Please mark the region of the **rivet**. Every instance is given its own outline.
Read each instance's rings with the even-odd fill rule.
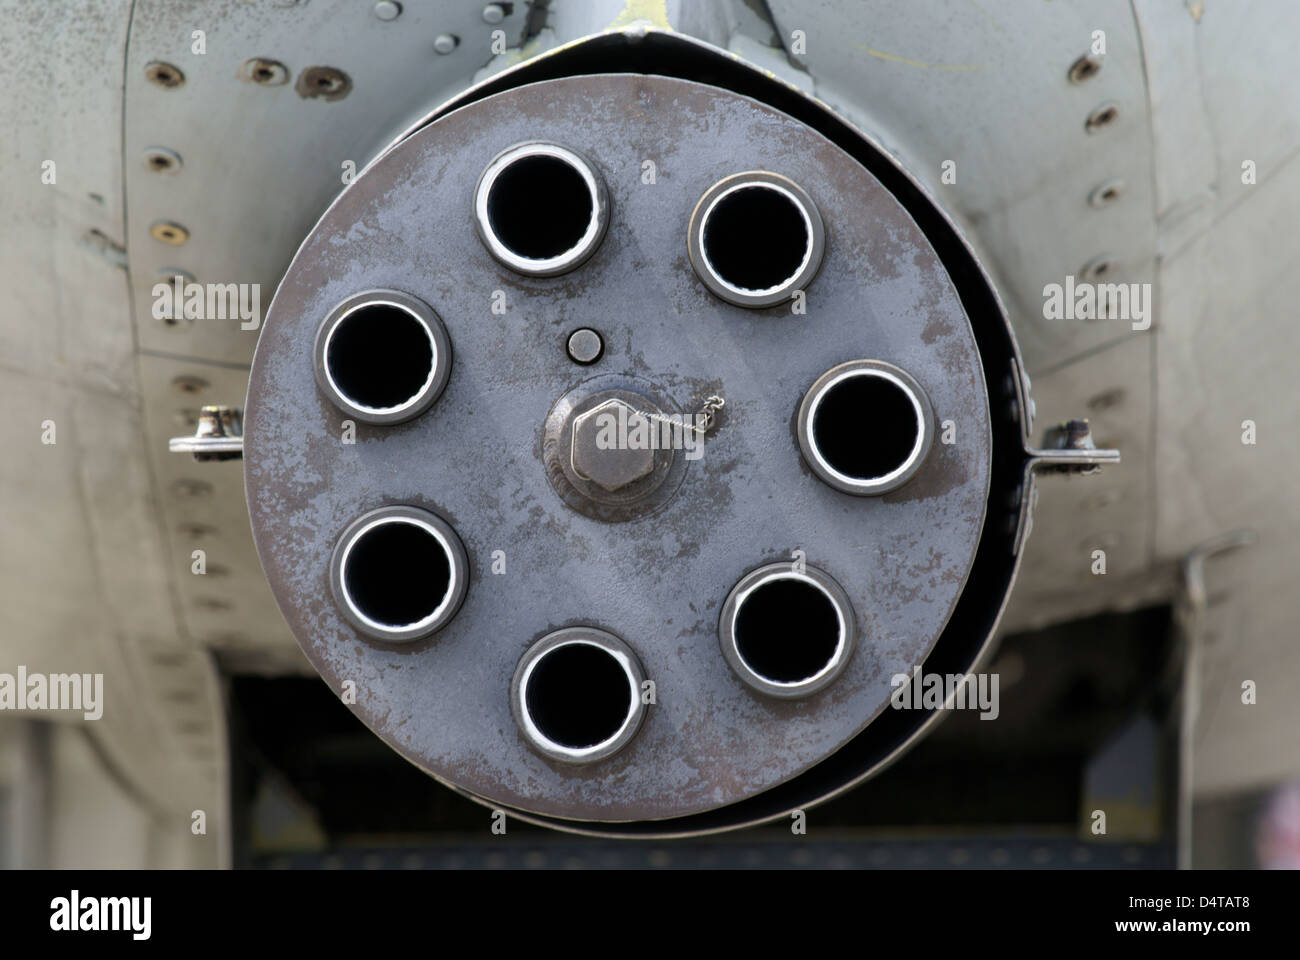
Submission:
[[[1126,398],[1126,390],[1120,386],[1097,393],[1086,401],[1087,408],[1092,412],[1102,412],[1123,403]]]
[[[1116,259],[1111,254],[1102,254],[1092,259],[1081,268],[1080,273],[1082,279],[1088,282],[1097,282],[1114,275],[1117,265]]]
[[[1126,186],[1123,180],[1117,179],[1112,179],[1101,184],[1094,188],[1089,195],[1088,202],[1093,208],[1101,208],[1109,205],[1118,200],[1122,195]]]
[[[176,526],[176,532],[183,538],[187,540],[202,540],[217,534],[217,529],[211,525],[195,522],[184,522]]]
[[[1095,133],[1117,120],[1119,115],[1119,106],[1113,102],[1107,102],[1098,106],[1090,113],[1085,122],[1085,130],[1089,133]]]
[[[381,0],[374,5],[373,12],[376,18],[382,21],[391,21],[397,18],[402,11],[401,5],[393,0]]]
[[[265,86],[276,86],[285,84],[289,76],[289,71],[281,62],[264,58],[252,58],[242,64],[239,72],[240,78],[246,81]]]
[[[187,242],[190,234],[186,228],[177,223],[169,221],[156,221],[150,227],[150,233],[153,238],[169,245],[180,246]]]
[[[182,159],[178,153],[165,147],[150,147],[145,150],[143,157],[146,168],[153,172],[170,174],[178,171],[182,165]]]
[[[484,6],[482,13],[482,18],[486,23],[494,25],[502,22],[506,15],[505,9],[499,4],[494,3]]]
[[[1068,78],[1071,83],[1080,84],[1095,76],[1100,72],[1102,65],[1100,58],[1089,55],[1084,55],[1074,62],[1068,70]]]
[[[155,274],[158,282],[174,285],[178,276],[181,280],[182,286],[196,282],[194,275],[188,271],[173,267],[162,267]],[[193,321],[193,318],[185,315],[183,304],[174,303],[172,313],[162,318],[166,327],[173,330],[185,329],[181,321]]]
[[[187,284],[196,282],[195,276],[189,271],[175,267],[166,266],[159,268],[156,272],[156,277],[161,281],[168,281],[174,283],[177,276],[179,276],[183,284]]]
[[[184,74],[179,68],[172,64],[159,61],[153,61],[145,65],[145,78],[152,83],[165,88],[172,89],[179,87],[185,82]]]
[[[347,96],[351,89],[351,81],[347,74],[336,68],[325,66],[316,66],[305,69],[299,76],[295,88],[299,95],[306,99],[322,99],[330,102],[340,100]]]
[[[206,497],[213,493],[213,485],[205,481],[189,478],[180,478],[172,483],[171,488],[173,495],[179,498],[190,499]]]
[[[200,393],[209,386],[209,382],[200,377],[189,375],[181,375],[176,377],[172,381],[172,386],[179,393],[186,395],[194,395]]]
[[[574,331],[567,340],[567,352],[571,359],[576,362],[584,365],[592,363],[599,359],[603,352],[603,341],[599,333],[593,329],[584,327]]]
[[[444,33],[437,36],[434,42],[434,48],[436,52],[442,55],[448,54],[454,51],[459,43],[459,39],[453,35]]]

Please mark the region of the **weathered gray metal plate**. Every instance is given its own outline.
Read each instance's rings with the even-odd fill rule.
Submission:
[[[598,820],[664,819],[719,807],[789,779],[833,752],[888,706],[890,678],[920,662],[947,620],[964,583],[983,521],[989,477],[988,402],[971,331],[950,281],[921,233],[893,197],[841,149],[776,110],[707,86],[657,76],[575,77],[527,86],[465,107],[406,139],[340,196],[301,249],[275,299],[257,349],[245,414],[246,483],[255,539],[278,602],[309,658],[336,692],[355,682],[357,714],[391,745],[428,772],[490,800],[552,816]],[[540,444],[545,417],[557,398],[583,380],[610,373],[646,379],[687,413],[708,393],[726,396],[726,410],[673,499],[659,513],[629,522],[605,524],[567,508],[547,482]],[[431,508],[453,523],[470,554],[471,588],[458,618],[432,639],[400,650],[364,640],[349,627],[330,599],[327,565],[336,537],[360,513],[390,502]],[[686,262],[685,233],[691,209],[712,182],[743,169],[769,169],[796,179],[816,200],[828,227],[825,263],[808,290],[808,314],[732,307],[710,296]],[[635,649],[657,687],[657,700],[636,740],[608,761],[575,770],[545,761],[526,748],[509,713],[508,687],[517,659],[538,636],[579,622],[617,633]],[[391,429],[357,425],[356,445],[341,444],[342,416],[316,389],[311,354],[316,325],[346,295],[374,287],[398,288],[426,300],[445,322],[453,344],[454,370],[442,399],[423,417]],[[822,485],[800,460],[794,414],[812,380],[834,364],[861,356],[887,360],[912,372],[930,396],[938,421],[955,420],[957,443],[939,444],[910,485],[881,498],[853,498]],[[749,569],[797,550],[844,585],[857,609],[861,637],[851,662],[836,684],[805,702],[772,702],[751,692],[728,670],[718,649],[717,615],[728,590]],[[613,221],[601,248],[577,272],[531,280],[504,272],[475,238],[469,198],[482,167],[505,146],[540,136],[580,151],[596,163],[610,188]],[[603,332],[606,354],[593,367],[577,367],[564,353],[567,333],[585,324]],[[508,313],[491,312],[494,290],[505,291]],[[642,183],[644,160],[655,161],[657,183]],[[492,553],[505,551],[506,573],[492,574]]]
[[[992,4],[947,0],[898,5],[886,13],[882,5],[825,0],[772,0],[766,5],[788,50],[793,30],[802,30],[805,44],[790,58],[807,70],[817,96],[890,150],[978,240],[983,267],[991,273],[1008,310],[1031,377],[1134,335],[1128,323],[1119,319],[1084,321],[1047,320],[1043,313],[1042,286],[1081,273],[1086,264],[1103,255],[1113,263],[1107,281],[1150,282],[1155,267],[1156,203],[1150,170],[1153,150],[1143,63],[1150,53],[1139,36],[1130,0],[1095,0],[1086,4],[1010,2]],[[1100,29],[1106,44],[1102,70],[1086,83],[1070,83],[1066,74],[1077,57],[1089,52]],[[1118,120],[1095,134],[1085,130],[1085,118],[1104,101],[1118,104]],[[1126,184],[1120,200],[1103,208],[1089,206],[1089,192],[1115,178]],[[1183,3],[1164,6],[1191,22]],[[1186,144],[1179,142],[1180,166],[1188,165]],[[948,169],[956,181],[942,179]]]

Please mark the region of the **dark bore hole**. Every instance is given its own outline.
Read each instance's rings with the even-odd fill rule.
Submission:
[[[783,194],[765,187],[754,186],[737,189],[718,202],[707,219],[702,238],[704,252],[717,275],[733,286],[747,290],[761,290],[779,286],[793,278],[801,266],[810,242],[808,231],[799,207]]]
[[[617,660],[603,649],[583,642],[558,646],[542,656],[533,668],[525,694],[526,707],[535,725],[550,740],[567,747],[578,749],[594,746],[611,738],[620,730],[632,706],[631,693],[626,673]]]
[[[361,406],[384,409],[398,406],[414,397],[427,382],[433,361],[433,347],[423,324],[405,310],[384,303],[359,307],[338,324],[330,340],[325,360],[335,384],[350,401]]]
[[[357,608],[369,618],[387,626],[401,627],[423,620],[435,611],[446,595],[451,583],[451,562],[440,542],[422,527],[408,522],[390,521],[372,528],[354,543],[343,572],[347,590]]]
[[[575,247],[585,234],[594,214],[592,196],[580,172],[564,160],[548,156],[528,156],[511,163],[496,178],[488,194],[487,211],[492,229],[503,244],[517,255],[532,259],[548,259],[559,256]]]
[[[835,470],[854,479],[871,480],[888,474],[902,465],[913,451],[921,426],[908,394],[891,381],[875,375],[858,375],[844,378],[824,394],[811,423],[811,440],[823,457]]]
[[[830,662],[838,645],[840,628],[835,606],[824,592],[806,581],[786,578],[766,582],[752,591],[740,606],[735,620],[734,633],[738,651],[752,670],[769,681],[793,684],[814,676]]]

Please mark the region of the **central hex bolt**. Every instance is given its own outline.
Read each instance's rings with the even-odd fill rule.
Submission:
[[[571,465],[577,475],[610,491],[618,490],[651,473],[655,464],[655,451],[649,447],[631,446],[628,441],[638,432],[645,432],[640,424],[648,418],[619,399],[609,399],[574,418],[572,425],[572,442]]]

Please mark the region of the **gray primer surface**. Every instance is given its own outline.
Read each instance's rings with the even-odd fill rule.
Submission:
[[[247,493],[257,547],[280,607],[308,657],[335,691],[354,680],[358,715],[394,748],[432,774],[491,801],[554,816],[599,820],[656,819],[712,810],[795,776],[842,745],[888,705],[891,676],[919,664],[948,618],[967,575],[984,516],[989,474],[988,402],[973,337],[951,283],[917,226],[875,179],[832,143],[771,108],[707,86],[657,77],[618,75],[563,79],[524,87],[462,108],[404,141],[339,197],[305,243],[278,291],[258,346],[245,414]],[[582,380],[609,373],[644,378],[687,413],[713,392],[726,397],[726,408],[674,498],[653,516],[614,525],[590,519],[565,506],[547,482],[540,453],[542,424],[555,399]],[[328,556],[340,532],[360,513],[391,502],[425,506],[452,522],[469,552],[472,584],[459,617],[432,639],[400,649],[363,639],[342,618],[328,593]],[[577,770],[544,760],[526,748],[509,713],[508,684],[519,657],[538,636],[577,622],[594,624],[627,640],[656,684],[657,700],[636,740],[610,760]],[[787,174],[813,195],[827,224],[827,251],[802,317],[783,307],[754,312],[720,302],[706,291],[686,261],[685,232],[692,207],[712,182],[747,168]],[[437,405],[415,421],[388,429],[358,424],[355,446],[340,443],[342,415],[317,392],[310,349],[319,320],[348,295],[374,286],[400,289],[427,301],[445,322],[453,345],[452,379]],[[800,460],[793,420],[804,391],[827,368],[854,357],[883,359],[909,370],[931,397],[937,421],[955,420],[957,443],[939,444],[907,487],[877,499],[843,495],[820,483]],[[718,608],[744,572],[797,550],[844,585],[857,611],[861,637],[845,673],[827,690],[798,703],[768,701],[744,687],[723,662],[717,639]],[[512,276],[492,260],[475,236],[470,209],[471,190],[485,163],[512,143],[541,137],[579,150],[599,167],[611,191],[612,223],[602,246],[577,272],[548,280]],[[602,331],[607,352],[589,369],[567,359],[564,341],[580,325]],[[505,290],[509,312],[491,313],[492,291]],[[495,550],[506,552],[507,574],[490,573]],[[655,161],[657,183],[640,181],[646,159]]]

